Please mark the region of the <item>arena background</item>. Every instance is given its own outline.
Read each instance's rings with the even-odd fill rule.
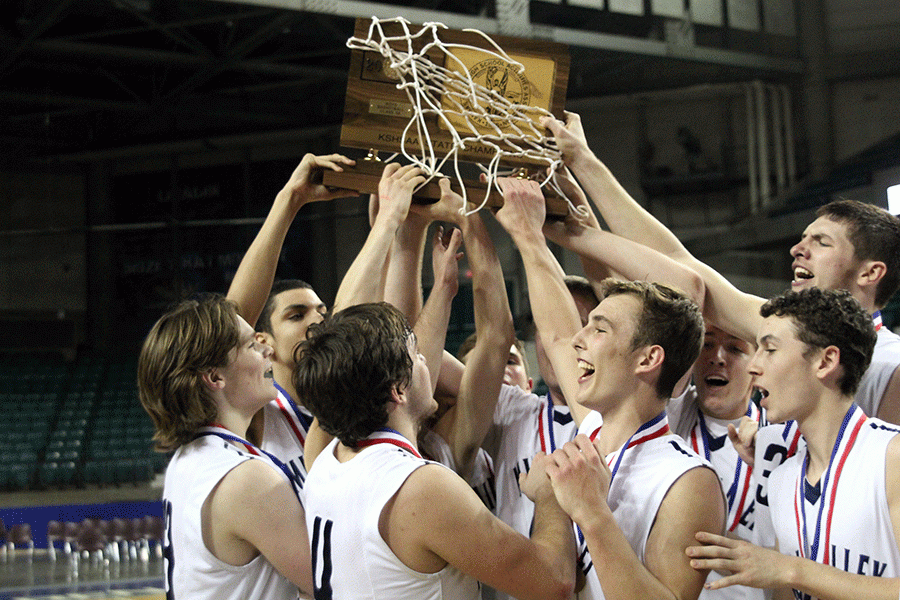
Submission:
[[[151,428],[134,395],[134,363],[140,342],[152,322],[171,302],[197,291],[224,291],[275,195],[304,153],[337,152],[351,35],[355,17],[403,15],[412,22],[439,21],[453,28],[473,27],[489,33],[552,39],[570,45],[572,62],[567,107],[581,114],[591,147],[635,197],[678,234],[692,252],[745,290],[767,296],[783,291],[790,278],[789,250],[818,206],[836,197],[852,198],[887,206],[888,188],[900,182],[900,6],[893,0],[556,0],[412,0],[404,2],[149,0],[13,0],[0,6],[0,432],[0,515],[7,531],[27,523],[37,550],[26,563],[27,542],[2,555],[0,598],[104,590],[131,585],[134,595],[158,594],[159,574],[149,517],[158,516],[159,481],[166,459],[150,450]],[[365,200],[356,198],[304,207],[285,243],[278,276],[307,279],[328,304],[368,230]],[[116,519],[145,521],[148,531],[130,529],[137,560],[73,572],[68,559],[51,564],[46,546],[49,521],[110,524]],[[528,330],[527,291],[520,262],[511,244],[502,240],[498,246],[518,327]],[[471,295],[464,276],[446,342],[451,351],[472,330]],[[581,272],[576,258],[557,252],[566,271]],[[889,328],[900,323],[894,301],[883,315]]]

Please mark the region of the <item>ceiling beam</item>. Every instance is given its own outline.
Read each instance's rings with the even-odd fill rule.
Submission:
[[[27,50],[28,55],[38,55],[80,59],[84,58],[118,63],[149,64],[165,66],[177,66],[189,69],[201,68],[209,62],[209,58],[195,54],[133,47],[127,48],[118,45],[52,40],[42,40],[32,43]],[[346,80],[347,75],[345,70],[323,67],[277,63],[255,59],[243,59],[230,63],[229,68],[238,71],[291,78],[302,77],[313,77]]]
[[[661,41],[545,25],[531,24],[532,38],[550,40],[566,44],[588,48],[658,57],[669,57],[692,61],[789,73],[803,73],[803,61],[760,54],[705,47],[680,48]],[[414,23],[437,21],[453,29],[475,28],[489,35],[501,33],[501,24],[498,19],[404,6],[352,0],[238,0],[213,0],[221,3],[263,6],[288,10],[329,14],[349,18],[374,16],[383,19],[401,16]]]

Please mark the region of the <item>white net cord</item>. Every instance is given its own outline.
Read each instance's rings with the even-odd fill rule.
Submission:
[[[575,217],[585,215],[586,207],[574,205],[555,181],[555,173],[563,167],[562,157],[553,138],[546,135],[542,127],[536,124],[540,116],[555,117],[543,108],[514,103],[496,91],[475,82],[463,62],[453,54],[453,49],[464,49],[502,60],[521,72],[525,66],[509,57],[488,35],[474,29],[463,30],[481,36],[492,49],[460,44],[445,43],[438,38],[438,29],[447,29],[445,25],[434,22],[424,23],[418,32],[410,32],[410,22],[400,17],[381,20],[373,16],[366,39],[351,36],[346,45],[352,49],[378,52],[387,62],[386,71],[398,78],[397,88],[405,91],[412,107],[412,115],[402,132],[400,154],[424,171],[428,181],[439,176],[449,160],[466,206],[468,201],[466,187],[459,169],[459,152],[469,144],[480,144],[488,147],[493,156],[487,166],[479,164],[486,176],[487,188],[481,203],[470,211],[460,210],[467,216],[485,207],[492,189],[500,191],[497,178],[515,173],[500,170],[501,160],[513,158],[544,166],[538,180],[540,187],[548,187],[567,201],[570,211]],[[436,155],[428,122],[432,114],[438,118],[452,138],[451,148],[442,156]],[[448,67],[452,62],[461,67],[459,71],[435,64],[426,54],[436,48],[446,56]],[[403,35],[389,36],[384,33],[383,23],[398,23]],[[418,154],[407,148],[406,140],[413,130],[420,144]],[[460,132],[447,115],[453,115],[466,124]],[[412,40],[421,40],[423,47],[416,52]]]

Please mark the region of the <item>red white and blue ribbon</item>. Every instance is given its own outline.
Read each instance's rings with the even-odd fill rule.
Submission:
[[[798,542],[801,557],[816,561],[821,546],[822,562],[828,566],[829,558],[830,536],[836,493],[844,465],[856,441],[860,430],[867,419],[863,411],[854,403],[845,415],[832,451],[828,467],[820,481],[822,482],[819,500],[819,510],[816,518],[814,533],[811,544],[808,531],[806,511],[805,484],[809,458],[808,449],[797,478],[795,500],[795,512],[798,535]],[[824,540],[820,539],[824,529]]]
[[[410,453],[420,459],[424,459],[418,451],[410,442],[408,439],[395,430],[386,427],[375,431],[366,438],[358,442],[356,446],[360,449],[373,446],[379,444],[389,444],[402,449]]]
[[[874,327],[876,332],[877,332],[883,327],[883,323],[881,314],[880,310],[874,313],[872,318]]]
[[[726,498],[728,506],[729,524],[728,531],[733,531],[739,524],[744,508],[748,491],[751,486],[752,465],[748,465],[738,455],[733,479],[726,494]],[[707,461],[711,462],[710,435],[703,413],[698,410],[698,423],[691,433],[691,441],[694,451],[701,454],[700,446],[702,445],[703,455]],[[759,423],[761,416],[761,412],[754,402],[750,402],[745,416]]]
[[[608,466],[611,466],[611,473],[610,486],[615,477],[627,450],[646,442],[663,436],[670,433],[667,416],[665,410],[657,416],[640,426],[637,430],[626,442],[626,443],[615,452],[606,457]]]
[[[615,466],[611,468],[610,486],[611,486],[627,450],[646,442],[663,436],[670,433],[667,415],[665,410],[654,418],[640,426],[619,449],[606,457],[607,465],[611,466],[615,460]],[[580,555],[579,559],[586,574],[590,566],[585,564],[587,560],[587,556],[584,536],[580,528],[576,524],[576,530],[578,537]],[[602,425],[592,431],[588,437],[593,443],[602,429]]]
[[[312,417],[306,414],[295,402],[288,392],[276,383],[275,386],[279,393],[275,401],[280,411],[290,427],[298,441],[301,448],[305,445],[305,440],[312,422]]]
[[[540,447],[541,451],[548,455],[555,451],[557,448],[554,430],[554,405],[549,392],[543,399],[546,404],[538,415],[538,427]]]

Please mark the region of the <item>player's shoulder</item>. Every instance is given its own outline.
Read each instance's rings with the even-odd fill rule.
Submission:
[[[477,496],[461,477],[451,470],[438,463],[426,462],[411,472],[395,495],[394,508],[420,520],[423,515],[428,515],[429,520],[440,521],[444,519],[443,515],[457,514],[462,510],[468,510],[469,505],[481,503]]]
[[[900,469],[900,427],[883,422],[877,427],[891,435],[890,441],[888,442],[886,450],[887,464],[887,468],[889,472],[897,472],[897,469]]]
[[[274,487],[287,483],[284,477],[272,466],[262,460],[250,459],[240,463],[228,472],[222,479],[219,487],[232,492],[237,495],[251,499],[255,497],[263,497]]]
[[[678,517],[683,519],[685,514],[693,514],[695,521],[704,523],[706,527],[718,528],[724,523],[725,515],[725,501],[720,482],[718,476],[712,468],[704,463],[687,469],[674,481],[663,499],[658,512],[657,521],[661,515],[665,519]]]
[[[432,461],[425,461],[410,473],[403,485],[409,492],[433,498],[438,497],[447,489],[454,487],[457,483],[463,483],[461,478],[453,471],[442,464]]]

